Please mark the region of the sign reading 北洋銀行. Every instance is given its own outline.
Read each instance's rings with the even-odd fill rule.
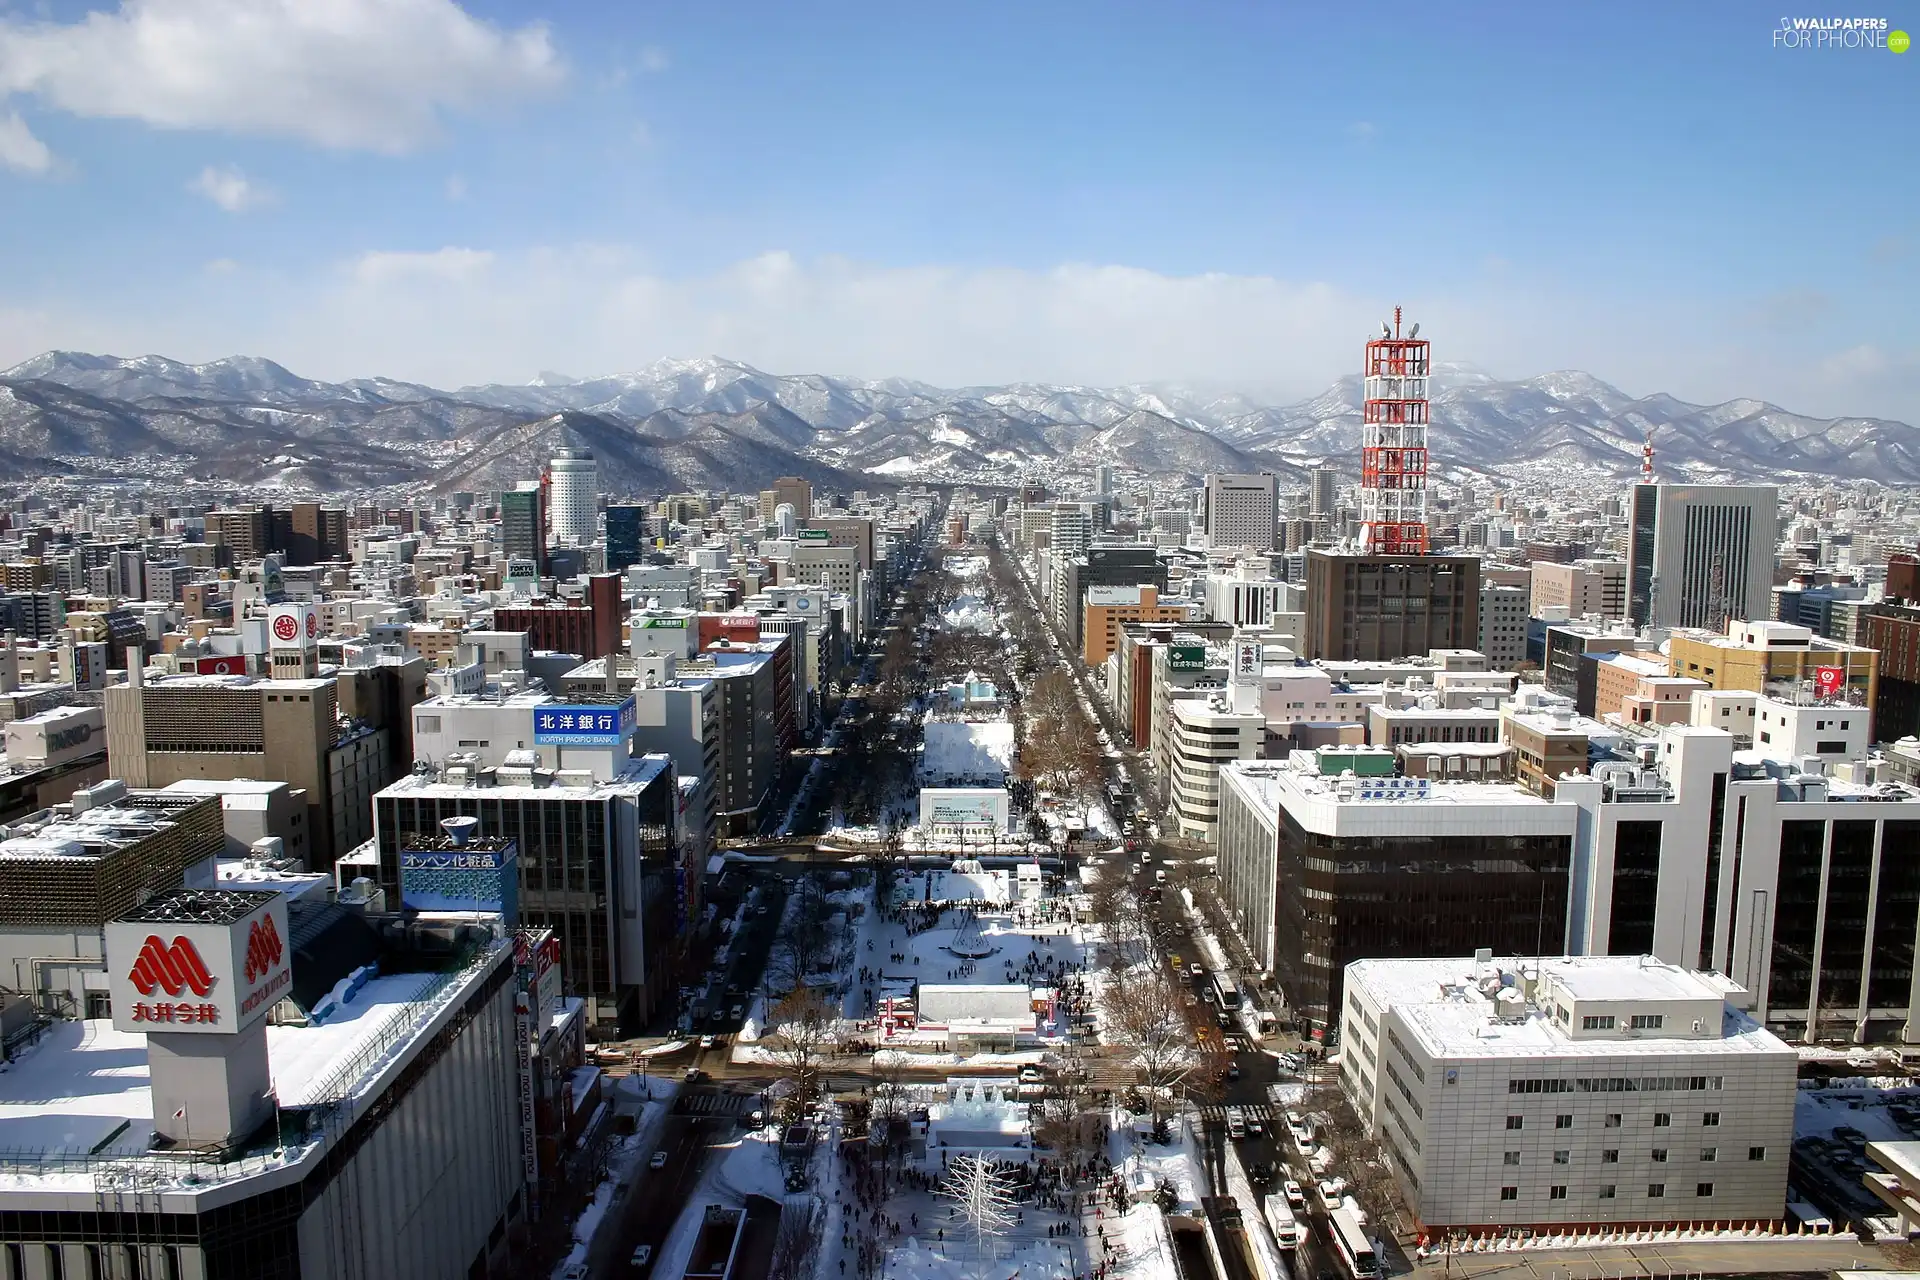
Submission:
[[[545,704],[532,711],[535,745],[572,746],[615,746],[631,734],[635,723],[635,699],[630,696],[618,704],[588,705]]]

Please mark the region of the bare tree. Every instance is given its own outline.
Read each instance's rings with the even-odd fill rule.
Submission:
[[[837,1046],[840,1018],[818,989],[797,987],[773,1009],[772,1020],[778,1030],[760,1042],[776,1066],[795,1085],[793,1095],[796,1105],[803,1108],[819,1098],[821,1077]]]
[[[819,1248],[824,1232],[825,1208],[817,1195],[789,1196],[782,1207],[769,1272],[770,1280],[798,1280],[814,1275]]]
[[[1155,1125],[1162,1119],[1173,1092],[1197,1065],[1198,1053],[1181,1004],[1166,974],[1156,965],[1144,964],[1110,972],[1100,998],[1106,1040],[1126,1053],[1140,1073]]]
[[[876,907],[883,910],[889,905],[892,892],[904,865],[904,833],[901,825],[890,812],[881,816],[876,844],[868,859],[874,875]]]
[[[1067,1165],[1078,1164],[1100,1151],[1105,1127],[1102,1117],[1094,1110],[1093,1092],[1085,1072],[1073,1070],[1057,1074],[1041,1106],[1040,1118],[1033,1131],[1036,1142],[1052,1151]]]

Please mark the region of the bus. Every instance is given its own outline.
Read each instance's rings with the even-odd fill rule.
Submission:
[[[1222,970],[1215,970],[1211,975],[1212,986],[1220,1009],[1229,1014],[1239,1009],[1241,1002],[1241,993],[1233,972]]]
[[[1343,1204],[1329,1215],[1330,1235],[1336,1250],[1353,1280],[1379,1280],[1381,1272],[1371,1240],[1351,1207]]]

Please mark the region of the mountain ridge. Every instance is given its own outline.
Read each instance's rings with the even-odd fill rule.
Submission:
[[[1360,452],[1361,378],[1351,374],[1296,404],[1269,404],[1244,394],[1143,383],[1111,387],[1030,382],[943,388],[908,378],[862,379],[816,374],[778,375],[720,356],[659,360],[636,371],[577,378],[545,371],[527,384],[484,383],[450,390],[378,376],[333,383],[301,377],[270,359],[241,355],[195,365],[156,355],[127,358],[56,349],[0,372],[0,457],[24,460],[28,474],[59,474],[78,466],[152,474],[155,467],[244,481],[325,479],[446,490],[512,481],[502,466],[538,466],[537,450],[567,444],[596,449],[607,491],[760,485],[783,473],[854,485],[897,478],[1010,481],[1033,469],[1115,464],[1154,474],[1197,476],[1211,470],[1275,470],[1293,479],[1315,464],[1351,472]],[[1806,417],[1749,396],[1701,406],[1661,392],[1636,397],[1587,372],[1569,369],[1508,381],[1469,364],[1436,364],[1431,442],[1437,473],[1525,474],[1572,464],[1623,480],[1638,471],[1642,441],[1651,432],[1663,477],[1709,481],[1816,477],[1920,484],[1920,429],[1890,419]]]

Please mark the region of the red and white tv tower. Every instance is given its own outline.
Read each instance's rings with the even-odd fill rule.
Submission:
[[[1361,492],[1361,553],[1377,555],[1425,555],[1429,547],[1426,519],[1427,437],[1429,422],[1428,378],[1430,365],[1429,342],[1418,339],[1418,322],[1401,336],[1401,309],[1396,306],[1391,329],[1383,322],[1381,336],[1366,343],[1363,419],[1363,460]]]

